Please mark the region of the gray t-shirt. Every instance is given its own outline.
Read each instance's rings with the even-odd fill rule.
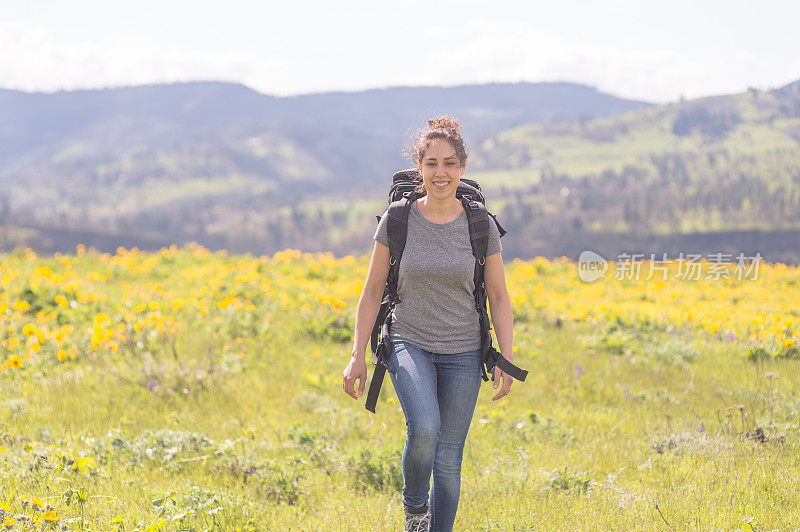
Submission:
[[[434,223],[421,216],[414,201],[409,212],[407,240],[400,264],[398,282],[398,295],[400,299],[393,312],[390,339],[406,341],[430,352],[440,354],[454,354],[480,349],[480,331],[478,315],[473,300],[475,259],[472,253],[466,214],[463,210],[454,221],[442,224]],[[497,224],[489,223],[490,229],[487,256],[500,252],[502,248]],[[374,237],[376,241],[388,247],[387,213],[383,214]]]

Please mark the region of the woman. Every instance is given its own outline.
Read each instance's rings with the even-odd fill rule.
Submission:
[[[481,381],[480,329],[473,296],[475,259],[472,253],[466,215],[455,191],[465,170],[467,154],[458,121],[450,116],[428,120],[428,126],[419,132],[407,151],[419,168],[425,195],[413,203],[409,214],[407,240],[399,270],[398,287],[399,300],[393,312],[390,336],[392,348],[388,361],[391,379],[406,418],[407,434],[402,460],[404,487],[405,530],[452,530],[460,494],[460,473],[464,444],[476,403]],[[363,395],[367,374],[365,354],[368,339],[377,315],[390,267],[386,213],[379,223],[366,281],[358,302],[352,356],[343,374],[343,390],[355,399]],[[493,325],[502,354],[512,362],[513,328],[511,306],[505,282],[499,231],[491,222],[484,276]],[[502,386],[493,399],[500,399],[509,393],[513,378],[496,367],[493,387]],[[428,497],[431,472],[433,476],[433,490]]]

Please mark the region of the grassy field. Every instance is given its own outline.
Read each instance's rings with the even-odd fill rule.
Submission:
[[[367,259],[284,252],[271,257],[229,256],[193,246],[150,254],[121,250],[115,255],[79,251],[72,256],[38,257],[26,250],[0,259],[0,363],[0,511],[7,530],[400,530],[404,419],[389,383],[385,386],[375,416],[341,391],[341,373],[349,355],[355,302],[366,271]],[[582,284],[572,262],[538,260],[508,264],[507,271],[515,315],[516,362],[531,372],[527,383],[515,383],[508,398],[492,403],[490,385],[484,384],[466,446],[457,530],[786,530],[800,521],[800,477],[798,327],[795,292],[799,269],[762,264],[758,279],[678,279],[672,269],[668,280],[606,280]]]
[[[487,141],[479,151],[479,157],[488,155],[492,150],[516,147],[525,152],[532,161],[552,166],[556,172],[575,177],[587,175],[599,175],[605,170],[621,171],[625,166],[639,166],[652,170],[651,156],[660,154],[679,153],[705,153],[711,151],[726,151],[766,165],[774,152],[784,150],[797,152],[797,140],[791,137],[791,130],[799,125],[797,118],[780,117],[776,115],[778,100],[767,92],[754,99],[750,94],[740,94],[700,99],[687,104],[671,104],[632,112],[619,116],[597,119],[581,123],[563,123],[527,125],[506,131]],[[724,136],[712,137],[696,132],[689,135],[677,135],[671,130],[676,116],[691,105],[737,113],[742,121]],[[514,178],[516,170],[505,173],[495,172],[497,181],[509,186],[522,182]]]

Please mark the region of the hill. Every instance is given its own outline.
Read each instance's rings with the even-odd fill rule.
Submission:
[[[278,140],[302,147],[319,162],[331,165],[327,173],[355,182],[372,175],[350,160],[365,141],[368,147],[391,140],[397,144],[383,148],[398,158],[407,129],[418,127],[422,119],[437,113],[451,113],[459,116],[475,141],[513,126],[550,120],[573,120],[583,116],[608,116],[647,105],[603,94],[589,87],[567,83],[533,83],[471,85],[452,87],[400,87],[354,92],[335,92],[286,97],[266,96],[239,84],[216,82],[192,82],[99,90],[85,90],[47,94],[0,90],[0,113],[7,118],[0,130],[0,175],[9,178],[37,166],[56,166],[71,163],[89,167],[92,162],[143,152],[169,153],[182,147],[206,143],[238,151],[269,163],[272,153],[254,153],[252,137],[264,136],[263,141]],[[336,155],[334,147],[345,150]]]
[[[401,152],[407,133],[433,114],[452,113],[461,118],[473,144],[516,125],[549,120],[571,120],[583,116],[605,116],[647,106],[601,93],[589,87],[567,83],[527,83],[474,85],[454,87],[400,87],[348,93],[341,92],[285,97],[266,96],[237,83],[197,82],[47,94],[0,91],[0,115],[8,118],[0,123],[0,221],[46,232],[47,227],[139,238],[144,242],[165,239],[178,242],[189,240],[253,251],[269,251],[285,246],[318,248],[322,243],[280,237],[297,233],[295,219],[304,216],[300,203],[334,191],[352,191],[359,196],[371,185],[377,191],[388,170],[408,165]]]
[[[330,93],[281,98],[262,95],[243,86],[223,83],[195,83],[51,94],[0,93],[0,108],[11,109],[2,138],[17,143],[17,150],[2,148],[0,223],[6,225],[0,236],[6,248],[25,242],[44,251],[70,250],[78,240],[112,250],[115,242],[151,249],[170,242],[197,241],[208,247],[267,254],[288,247],[341,254],[365,252],[369,247],[373,215],[382,212],[388,173],[408,165],[400,153],[406,133],[432,114],[451,113],[462,118],[471,148],[467,174],[485,184],[491,207],[510,231],[503,244],[507,257],[576,256],[589,247],[610,258],[621,252],[668,253],[760,253],[770,260],[800,262],[800,81],[777,89],[716,96],[658,106],[620,100],[574,84],[496,84],[455,87],[405,87],[349,93]],[[11,122],[25,123],[15,138]]]
[[[712,97],[644,109],[614,117],[570,123],[535,124],[511,129],[483,142],[475,153],[481,181],[490,184],[492,196],[505,198],[496,206],[516,237],[511,237],[515,249],[532,249],[542,240],[565,242],[579,234],[582,246],[596,238],[602,240],[617,236],[643,241],[652,240],[674,249],[675,235],[682,235],[681,243],[696,241],[688,246],[711,252],[709,242],[730,248],[745,246],[753,251],[769,239],[774,259],[797,261],[800,257],[800,81],[778,89]],[[652,246],[652,252],[670,250]]]

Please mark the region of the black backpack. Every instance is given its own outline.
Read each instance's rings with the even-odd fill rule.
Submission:
[[[409,212],[412,202],[425,195],[415,191],[422,181],[417,169],[408,169],[394,174],[390,192],[387,225],[390,253],[390,268],[380,308],[371,334],[370,345],[375,368],[366,399],[365,408],[374,413],[385,372],[389,369],[387,360],[391,350],[389,338],[392,308],[399,300],[397,289],[399,266],[406,242]],[[473,180],[461,178],[455,196],[460,199],[467,215],[472,252],[475,257],[474,292],[475,308],[478,313],[481,332],[482,376],[486,382],[496,366],[517,380],[524,381],[528,372],[519,368],[502,356],[492,345],[484,279],[484,267],[488,245],[490,217],[497,226],[501,237],[506,233],[494,216],[487,211],[480,185]]]

